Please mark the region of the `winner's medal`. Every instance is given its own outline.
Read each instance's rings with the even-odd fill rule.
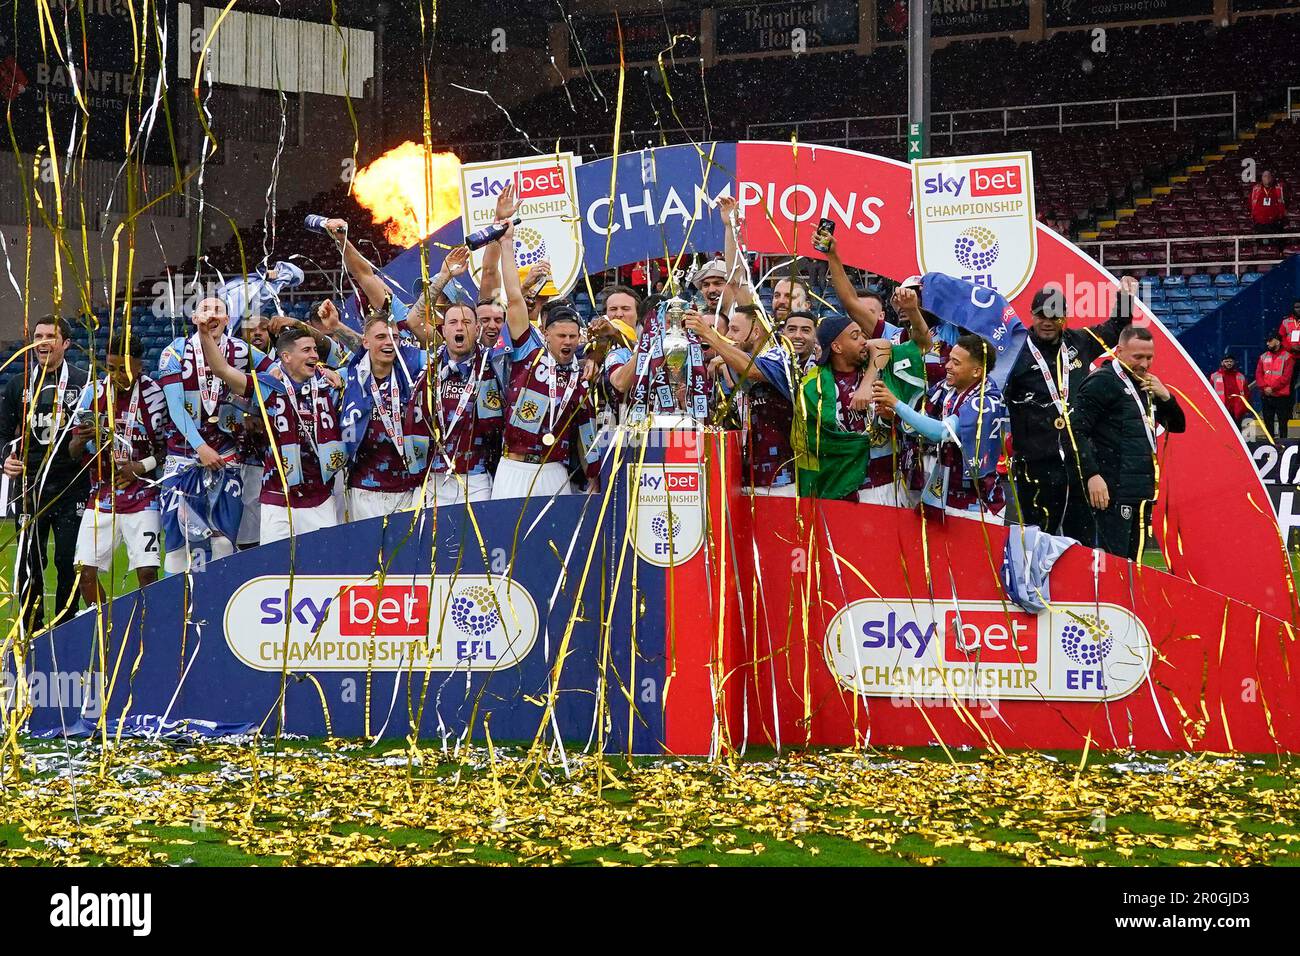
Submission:
[[[1066,421],[1064,417],[1059,416],[1054,420],[1054,425],[1057,430],[1064,430],[1066,427]]]
[[[548,447],[553,446],[555,442],[555,436],[550,432],[546,432],[541,437],[542,444]]]

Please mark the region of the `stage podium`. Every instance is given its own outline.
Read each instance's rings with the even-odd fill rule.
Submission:
[[[306,735],[483,742],[563,740],[566,747],[638,754],[718,754],[750,743],[776,746],[889,744],[1000,747],[1274,751],[1300,749],[1300,665],[1292,623],[1193,582],[1075,546],[1050,572],[1052,607],[1032,615],[1009,603],[999,574],[1006,540],[1019,530],[881,506],[742,494],[737,437],[679,420],[656,420],[653,428],[612,432],[598,493],[489,502],[362,521],[248,551],[115,599],[101,618],[88,613],[34,640],[19,694],[34,732],[82,731],[127,716],[218,722]]]

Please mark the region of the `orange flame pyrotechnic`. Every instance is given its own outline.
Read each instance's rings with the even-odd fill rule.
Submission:
[[[369,210],[375,223],[382,225],[388,242],[400,247],[409,247],[429,236],[443,225],[460,216],[460,159],[450,152],[430,153],[421,145],[408,141],[383,154],[356,174],[352,190],[358,203]]]

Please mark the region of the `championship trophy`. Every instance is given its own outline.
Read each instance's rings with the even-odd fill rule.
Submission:
[[[700,344],[688,331],[685,325],[685,314],[696,307],[682,298],[674,296],[660,304],[661,337],[658,344],[662,350],[662,369],[656,377],[657,414],[672,422],[671,427],[689,422],[699,426],[708,422],[708,386],[702,373],[703,357]]]
[[[686,414],[683,401],[685,384],[685,371],[690,352],[690,342],[684,326],[684,316],[689,303],[678,297],[672,297],[664,303],[665,323],[662,344],[664,359],[668,380],[668,386],[671,390],[671,402],[661,402],[661,412],[678,415]]]

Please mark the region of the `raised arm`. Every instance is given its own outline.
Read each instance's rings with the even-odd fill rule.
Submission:
[[[342,249],[344,264],[358,287],[371,305],[376,306],[382,304],[389,293],[389,289],[372,265],[355,247],[347,237],[348,222],[339,218],[333,218],[326,221],[324,228],[327,234],[331,236]]]
[[[409,309],[406,316],[407,326],[425,348],[436,348],[441,342],[439,331],[440,323],[436,316],[436,310],[443,291],[452,280],[468,271],[470,252],[466,246],[457,246],[446,253],[440,271],[432,279],[426,292],[421,294]],[[435,317],[431,322],[429,302],[434,302]]]
[[[342,322],[338,309],[331,300],[325,300],[317,311],[322,330],[313,329],[309,324],[305,326],[317,342],[318,346],[324,345],[332,351],[331,338],[336,338],[353,352],[359,351],[362,347],[362,338],[354,329]]]
[[[1120,334],[1134,320],[1139,285],[1136,277],[1125,275],[1121,280],[1111,315],[1106,321],[1084,328],[1090,335],[1090,346],[1083,355],[1083,360],[1090,364],[1107,351],[1117,345]]]
[[[515,262],[514,247],[514,228],[512,224],[498,241],[501,258],[502,279],[507,299],[506,320],[511,339],[510,346],[523,339],[530,327],[528,306],[524,298]]]
[[[837,241],[832,234],[828,240],[827,260],[828,264],[828,273],[835,291],[846,314],[861,328],[869,340],[883,337],[884,323],[882,319],[877,319],[863,306],[859,303],[857,290],[849,279],[838,254]]]
[[[933,343],[932,334],[920,308],[919,298],[914,288],[899,286],[892,295],[892,301],[898,313],[908,324],[911,341],[919,347],[923,355],[929,352]]]
[[[224,382],[235,395],[244,396],[247,392],[247,376],[230,365],[223,351],[219,346],[215,334],[201,329],[198,336],[200,341],[205,361],[214,374]]]
[[[500,261],[501,257],[500,248],[496,243],[490,243],[484,250],[481,271],[478,284],[480,300],[495,296],[501,281]],[[495,211],[496,222],[512,221],[521,203],[516,197],[513,181],[502,190],[498,196]]]
[[[698,312],[692,310],[685,313],[684,323],[687,328],[695,332],[700,339],[708,344],[734,374],[743,379],[755,382],[766,381],[765,377],[755,363],[754,357],[737,346],[722,334]]]
[[[727,271],[727,284],[736,305],[751,305],[754,301],[753,291],[750,285],[750,277],[748,265],[740,254],[736,238],[743,221],[739,213],[739,205],[735,198],[728,196],[718,197],[718,207],[722,215],[724,236],[724,260]]]

